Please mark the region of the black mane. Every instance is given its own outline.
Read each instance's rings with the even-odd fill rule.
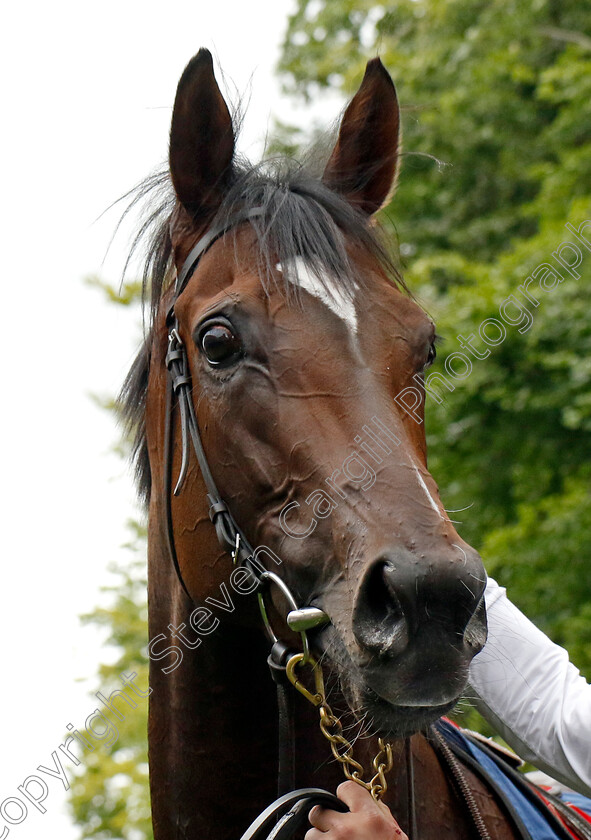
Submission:
[[[293,298],[298,285],[290,283],[289,269],[290,261],[296,254],[306,261],[322,283],[337,282],[349,294],[363,286],[363,280],[347,257],[346,242],[355,243],[374,256],[395,284],[405,288],[390,253],[382,241],[380,227],[368,224],[367,216],[355,210],[351,204],[300,165],[282,159],[252,167],[245,163],[235,164],[229,188],[211,227],[222,226],[246,208],[260,207],[263,213],[250,222],[257,234],[261,264],[261,281],[266,289],[270,282],[276,283],[277,273],[273,268],[278,261],[282,263],[285,296]],[[160,301],[173,279],[174,271],[170,226],[178,207],[167,171],[150,176],[124,198],[131,199],[124,215],[144,201],[150,206],[133,242],[130,258],[141,247],[146,248],[143,275],[143,300],[149,311],[145,340],[125,380],[119,398],[121,414],[126,428],[133,438],[133,458],[138,491],[141,499],[147,503],[150,494],[151,480],[145,433],[145,409],[153,328]]]

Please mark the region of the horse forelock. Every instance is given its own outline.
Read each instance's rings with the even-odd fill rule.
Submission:
[[[297,301],[301,289],[313,282],[319,294],[327,299],[347,301],[362,295],[367,282],[349,255],[352,248],[369,254],[396,286],[407,292],[390,251],[383,241],[380,227],[299,164],[285,160],[276,160],[253,167],[245,163],[235,163],[231,183],[215,216],[210,222],[211,227],[230,225],[239,212],[257,206],[262,212],[250,222],[256,234],[261,284],[267,293],[279,283],[287,301]],[[123,198],[130,198],[124,216],[141,204],[144,211],[126,266],[137,251],[144,249],[142,298],[145,328],[144,342],[127,375],[119,396],[120,413],[126,430],[132,440],[132,456],[138,493],[141,500],[147,503],[150,495],[151,476],[146,443],[145,410],[154,326],[162,298],[173,280],[175,272],[171,231],[179,212],[168,172],[162,171],[151,175]],[[306,267],[308,284],[302,282],[302,266]]]

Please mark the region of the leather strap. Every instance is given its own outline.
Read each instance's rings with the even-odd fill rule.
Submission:
[[[510,798],[497,782],[486,771],[473,756],[469,754],[452,740],[446,739],[443,733],[435,725],[430,732],[436,737],[431,742],[449,767],[449,753],[453,754],[457,760],[471,769],[495,795],[503,805],[512,820],[518,836],[524,840],[531,840],[531,835],[521,817]],[[502,772],[513,781],[516,786],[542,815],[551,828],[557,840],[572,840],[572,836],[557,818],[544,804],[531,787],[527,780],[519,773],[497,757],[492,750],[488,749],[479,742],[474,742],[476,746],[488,755],[496,765],[502,767]],[[463,732],[462,736],[468,740],[472,740],[467,733]]]
[[[407,786],[407,810],[408,832],[408,840],[417,840],[416,804],[414,780],[414,763],[412,751],[411,737],[405,738],[405,753]]]
[[[294,791],[279,798],[261,813],[239,840],[288,840],[306,823],[308,814],[311,808],[317,805],[344,813],[350,809],[334,795],[324,790],[315,788],[307,788]]]
[[[273,646],[267,660],[273,680],[276,684],[277,690],[278,720],[278,796],[282,796],[295,788],[295,693],[287,677],[286,670],[287,661],[294,653],[284,643],[278,640]]]
[[[192,385],[186,350],[179,334],[174,308],[177,299],[184,289],[202,257],[213,244],[232,228],[262,215],[262,208],[256,207],[237,214],[222,224],[204,234],[190,252],[177,276],[174,298],[167,314],[167,323],[169,330],[169,345],[166,357],[166,365],[169,372],[169,384],[167,388],[164,470],[167,540],[171,557],[180,582],[186,594],[190,597],[180,569],[174,543],[171,508],[171,493],[179,494],[187,474],[190,448],[192,444],[207,491],[210,518],[214,526],[221,547],[232,555],[234,562],[247,566],[256,579],[260,581],[260,573],[255,564],[249,563],[253,550],[219,493],[202,444],[191,393]],[[173,491],[172,472],[173,426],[172,420],[174,396],[180,412],[182,457],[180,472]]]
[[[175,301],[184,289],[195,270],[200,259],[218,239],[230,230],[242,223],[262,216],[264,212],[262,207],[257,207],[239,212],[215,228],[209,230],[200,238],[187,257],[177,277],[175,285]]]
[[[525,776],[509,765],[491,748],[480,740],[476,739],[468,733],[462,732],[463,736],[480,750],[485,753],[514,784],[537,810],[541,812],[545,820],[550,823],[558,838],[569,840],[569,832],[546,805],[536,791],[535,787]],[[572,829],[579,832],[582,838],[591,838],[591,826],[583,820],[573,811],[545,791],[542,791],[544,797],[549,800],[564,817],[570,821]]]
[[[441,762],[449,772],[449,777],[459,798],[465,805],[472,821],[474,837],[478,840],[492,840],[479,808],[457,758],[461,756],[461,761],[480,777],[499,797],[507,809],[513,821],[520,840],[532,840],[521,819],[503,793],[488,777],[477,762],[445,738],[435,724],[431,726],[427,735],[429,741],[433,747]]]
[[[172,416],[172,404],[173,388],[170,376],[167,381],[165,413],[164,450],[163,480],[164,484],[165,527],[167,546],[179,581],[187,597],[192,600],[181,573],[174,541],[171,505],[172,465],[172,437],[173,433]]]
[[[164,471],[167,539],[171,558],[180,582],[187,596],[191,598],[182,576],[175,548],[171,508],[171,496],[180,493],[188,470],[191,443],[206,487],[210,519],[214,525],[220,546],[231,554],[235,563],[247,567],[262,587],[266,584],[263,571],[253,560],[254,551],[220,495],[209,466],[200,435],[192,397],[192,385],[186,350],[179,333],[179,324],[174,312],[174,306],[204,254],[222,236],[237,225],[263,215],[263,208],[258,207],[237,214],[223,224],[207,232],[191,250],[177,277],[173,302],[167,311],[167,324],[169,332],[169,346],[165,361],[170,376],[167,384]],[[259,816],[243,836],[241,840],[288,840],[305,823],[310,808],[317,804],[343,812],[349,809],[333,795],[320,789],[302,789],[282,796]],[[291,790],[295,783],[293,690],[285,684],[285,665],[287,649],[277,640],[268,661],[278,687],[279,729],[279,791]],[[182,451],[180,472],[173,492],[172,476],[173,426],[174,397],[180,413]]]

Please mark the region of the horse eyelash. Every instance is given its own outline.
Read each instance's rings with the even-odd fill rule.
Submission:
[[[423,368],[423,372],[424,371],[431,367],[435,360],[437,355],[437,347],[444,339],[436,333],[433,338],[429,350],[429,357]],[[431,351],[433,351],[433,356],[431,359]]]

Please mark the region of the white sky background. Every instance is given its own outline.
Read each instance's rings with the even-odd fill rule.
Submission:
[[[240,93],[252,94],[239,150],[257,159],[273,111],[293,121],[294,105],[281,95],[273,73],[292,0],[219,0],[215,2],[104,0],[100,3],[37,0],[11,4],[4,8],[0,44],[2,123],[0,136],[2,176],[1,226],[3,403],[2,412],[2,564],[0,578],[0,616],[3,660],[0,696],[0,801],[17,794],[17,788],[41,763],[52,768],[51,753],[60,743],[68,721],[79,727],[96,706],[77,679],[94,675],[101,656],[96,629],[81,628],[77,615],[96,606],[109,562],[124,558],[125,521],[133,512],[133,489],[125,466],[109,450],[116,437],[112,419],[95,407],[88,394],[116,394],[133,355],[139,335],[134,314],[106,303],[101,293],[84,286],[83,277],[94,273],[111,282],[118,282],[127,242],[118,240],[103,267],[102,260],[118,216],[116,211],[95,223],[101,211],[166,158],[169,121],[177,82],[186,63],[200,46],[208,46]],[[46,815],[31,809],[24,823],[11,828],[10,840],[37,840],[40,836],[65,840],[79,836],[64,810],[61,782],[50,779]]]

